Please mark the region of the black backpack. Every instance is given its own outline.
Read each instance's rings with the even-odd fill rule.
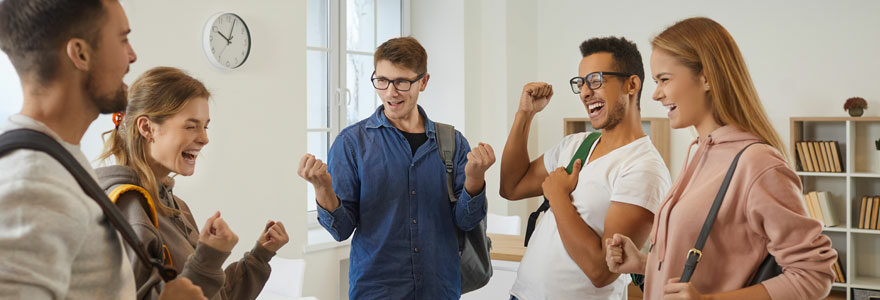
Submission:
[[[476,290],[486,285],[489,281],[493,273],[490,255],[491,241],[486,233],[487,225],[487,220],[485,216],[477,226],[470,231],[462,231],[456,227],[459,247],[461,274],[461,294]],[[453,206],[457,201],[454,192],[454,161],[456,146],[454,126],[435,122],[437,136],[438,149],[446,168],[448,195]]]

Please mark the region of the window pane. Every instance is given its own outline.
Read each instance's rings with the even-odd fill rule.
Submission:
[[[377,14],[377,34],[376,47],[377,47],[387,40],[401,35],[401,0],[377,0],[378,9]]]
[[[328,108],[329,98],[328,83],[329,79],[328,74],[328,53],[321,51],[308,50],[307,53],[307,67],[308,121],[308,128],[325,128],[329,127],[329,112]]]
[[[6,55],[0,54],[0,124],[5,123],[8,117],[19,112],[22,107],[23,96],[19,78],[14,68]]]
[[[369,79],[373,71],[373,56],[367,55],[347,54],[347,77],[346,86],[349,92],[345,100],[348,101],[347,110],[347,125],[353,124],[370,116],[376,108],[376,91]]]
[[[308,153],[312,154],[325,163],[327,163],[326,159],[328,151],[328,132],[307,132],[308,146]],[[308,210],[316,210],[316,196],[314,188],[311,184],[308,184],[307,206]]]
[[[308,4],[307,27],[307,46],[328,47],[329,17],[329,0],[309,0]]]
[[[347,50],[372,52],[375,48],[374,33],[374,0],[347,0],[347,27]]]

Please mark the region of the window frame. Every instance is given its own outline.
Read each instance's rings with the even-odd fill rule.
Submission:
[[[310,52],[317,51],[327,53],[328,60],[327,65],[327,94],[328,123],[326,127],[311,127],[307,120],[306,133],[322,132],[327,134],[327,142],[326,149],[328,150],[341,130],[348,126],[347,122],[348,106],[352,99],[351,91],[347,87],[347,59],[349,54],[366,55],[373,56],[375,52],[349,50],[347,43],[347,0],[326,0],[328,4],[327,47],[309,45],[307,40],[306,51],[307,57]],[[401,36],[409,36],[411,31],[410,20],[411,0],[400,0]],[[307,219],[309,228],[321,227],[317,222],[317,206],[311,207],[316,199],[308,199],[308,191],[306,209],[308,214]],[[372,32],[374,42],[378,44],[379,32],[378,28],[379,0],[373,0],[373,28]],[[326,157],[328,153],[311,153],[319,157]],[[307,106],[311,101],[306,97]],[[307,8],[307,19],[309,12]],[[312,189],[310,184],[308,190]]]

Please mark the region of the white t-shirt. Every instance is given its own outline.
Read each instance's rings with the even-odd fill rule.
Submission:
[[[580,216],[601,238],[604,232],[605,215],[612,201],[641,206],[655,213],[671,185],[669,171],[647,135],[615,150],[582,167],[577,185],[572,194],[572,201]],[[552,208],[538,222],[519,267],[516,280],[511,290],[511,294],[522,300],[553,299],[622,299],[627,285],[631,281],[629,275],[622,275],[613,283],[601,288],[595,287],[566,251],[561,240]],[[556,146],[544,154],[545,167],[549,173],[560,167],[567,167],[572,157],[588,134],[579,133],[567,136]],[[587,162],[594,151],[591,147]]]

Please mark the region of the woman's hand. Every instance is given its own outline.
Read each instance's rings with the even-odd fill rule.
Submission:
[[[278,250],[289,242],[289,237],[283,225],[280,221],[274,221],[270,220],[267,223],[263,232],[259,238],[258,243],[265,248],[274,252],[277,252]]]
[[[707,298],[696,290],[696,289],[690,282],[686,283],[680,283],[678,278],[673,278],[668,281],[664,288],[664,293],[663,300],[706,300]]]
[[[238,239],[237,235],[233,232],[231,230],[227,224],[220,216],[220,212],[215,212],[215,214],[208,219],[203,227],[199,237],[199,242],[223,252],[230,252],[237,243]]]

